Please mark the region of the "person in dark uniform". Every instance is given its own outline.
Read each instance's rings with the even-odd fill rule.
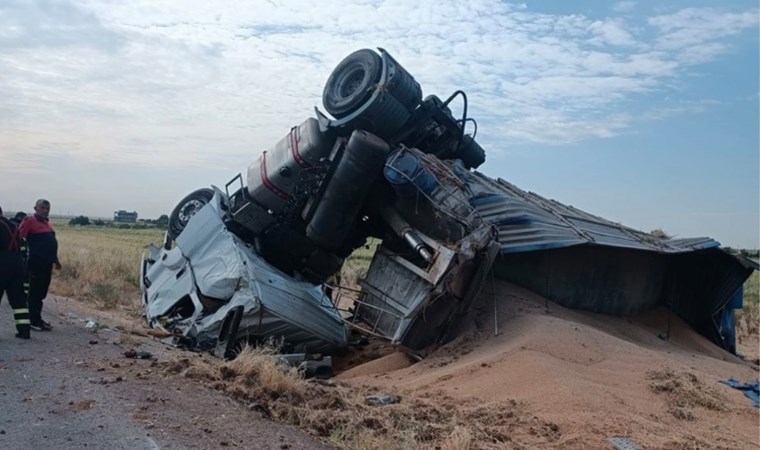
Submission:
[[[26,217],[26,213],[22,211],[18,211],[11,221],[12,222],[16,224],[16,226],[17,226],[21,225],[21,221],[22,223]]]
[[[21,253],[23,260],[23,264],[25,272],[24,285],[24,291],[25,297],[28,297],[28,280],[26,276],[26,263],[28,254],[28,250],[26,240],[19,235],[19,249]],[[20,225],[27,216],[27,214],[23,212],[19,211],[15,215],[10,221],[20,228]]]
[[[58,245],[53,227],[49,222],[50,202],[41,198],[34,206],[35,214],[25,218],[20,227],[20,235],[27,240],[29,254],[27,264],[28,286],[28,298],[29,316],[32,329],[38,331],[47,331],[52,330],[52,325],[42,320],[41,313],[43,305],[43,300],[47,295],[52,275],[53,266],[58,270],[62,268],[57,255]]]
[[[13,219],[9,219],[17,226],[20,226],[21,222],[27,217],[27,214],[23,212],[19,211],[15,215]]]
[[[29,311],[23,287],[24,277],[24,265],[22,255],[19,249],[20,234],[18,229],[14,223],[2,216],[2,210],[0,207],[0,301],[5,292],[8,296],[9,302],[13,310],[14,318],[17,331],[16,337],[24,339],[30,339],[30,326]]]

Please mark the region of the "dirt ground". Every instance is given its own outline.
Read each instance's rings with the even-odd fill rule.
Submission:
[[[260,413],[213,390],[183,378],[165,378],[160,365],[186,353],[144,336],[134,335],[131,331],[141,333],[139,324],[114,312],[97,311],[78,301],[48,297],[43,315],[55,328],[50,332],[34,332],[29,341],[14,339],[9,307],[4,304],[0,309],[0,317],[4,325],[0,330],[0,449],[68,448],[127,449],[200,449],[223,448],[288,449],[325,449],[329,447],[303,432],[262,417]],[[129,359],[122,354],[129,349],[150,352],[150,359]],[[86,329],[86,318],[96,318],[99,324],[106,327],[94,332]]]
[[[52,333],[35,333],[28,343],[12,339],[10,331],[0,338],[0,392],[4,405],[15,405],[0,414],[0,448],[33,447],[80,448],[84,443],[95,448],[400,448],[480,449],[489,448],[613,448],[610,438],[625,438],[641,449],[760,448],[760,414],[743,394],[717,381],[731,377],[744,381],[758,379],[758,366],[722,351],[662,309],[631,318],[619,318],[565,309],[515,285],[497,281],[494,289],[488,285],[462,324],[460,336],[419,362],[375,339],[335,361],[337,373],[333,387],[310,386],[299,402],[271,398],[249,411],[247,393],[224,385],[224,367],[212,358],[171,348],[150,337],[140,322],[116,311],[99,311],[73,300],[46,301],[46,310],[56,328]],[[373,393],[397,395],[401,403],[379,407],[366,406],[363,396]],[[152,360],[126,359],[122,353],[130,348],[152,352]],[[740,351],[749,356],[759,347],[757,337],[743,340]],[[108,326],[93,333],[84,328],[89,316]],[[363,442],[347,432],[350,427],[354,433],[374,433],[378,439]],[[180,361],[183,367],[166,371]],[[670,338],[664,339],[670,321]],[[98,430],[109,429],[105,438]],[[300,430],[284,423],[299,424]]]

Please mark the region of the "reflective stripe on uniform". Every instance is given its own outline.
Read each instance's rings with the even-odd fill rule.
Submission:
[[[13,313],[16,325],[30,325],[29,310],[28,308],[16,308],[18,309],[13,309]]]

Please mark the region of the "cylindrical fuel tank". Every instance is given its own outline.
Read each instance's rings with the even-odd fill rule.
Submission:
[[[356,130],[351,135],[342,156],[306,229],[307,236],[318,245],[329,250],[337,249],[343,244],[370,187],[380,174],[390,150],[389,145],[383,140],[363,130]]]
[[[383,50],[382,53],[388,57],[386,58],[388,75],[386,83],[386,88],[401,104],[413,111],[420,103],[422,99],[422,91],[419,84],[410,73],[389,54]]]
[[[463,138],[456,156],[463,161],[466,168],[476,168],[485,162],[485,150],[469,135],[465,135]]]
[[[293,200],[294,190],[297,185],[314,179],[322,163],[322,159],[328,156],[331,149],[331,142],[320,130],[318,122],[315,118],[309,118],[298,126],[291,129],[290,133],[278,142],[273,149],[266,151],[247,170],[247,190],[249,195],[260,205],[276,214],[282,210],[287,203]]]

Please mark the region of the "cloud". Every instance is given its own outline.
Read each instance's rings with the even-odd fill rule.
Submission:
[[[593,121],[587,119],[577,120],[566,115],[544,112],[522,118],[518,118],[510,122],[500,130],[504,135],[517,140],[553,145],[559,141],[567,143],[581,141],[590,137],[603,138],[614,136],[621,130],[627,128],[631,122],[631,118],[625,114],[598,115],[597,120]]]
[[[103,26],[95,14],[80,8],[69,2],[46,1],[6,0],[0,6],[0,14],[3,18],[3,24],[0,30],[0,48],[8,50],[28,50],[43,47],[60,49],[77,46],[93,48],[108,52],[117,52],[123,43],[120,35]]]
[[[688,8],[670,14],[656,16],[648,19],[648,24],[657,29],[656,47],[663,50],[671,51],[676,58],[680,56],[679,52],[685,50],[704,45],[715,47],[720,45],[716,40],[725,38],[739,33],[750,27],[757,27],[760,11],[757,9],[740,12],[726,12],[712,8]],[[693,60],[686,58],[683,62],[690,63],[704,62],[704,60]],[[705,54],[710,57],[716,53],[710,51]]]
[[[359,48],[384,46],[416,76],[426,94],[434,93],[444,97],[460,87],[468,92],[470,115],[481,121],[480,139],[485,143],[510,142],[566,143],[619,134],[636,122],[622,106],[640,96],[677,89],[680,77],[731,49],[731,36],[757,25],[757,11],[728,11],[712,8],[689,8],[648,18],[623,16],[595,19],[579,14],[557,15],[534,12],[529,7],[490,0],[467,2],[418,1],[413,5],[400,0],[353,2],[349,4],[280,1],[242,2],[135,1],[129,2],[77,1],[4,2],[0,8],[3,23],[0,27],[0,93],[4,100],[0,107],[0,153],[30,170],[46,170],[39,162],[49,152],[90,161],[104,161],[168,168],[215,166],[240,170],[262,150],[272,146],[292,126],[307,118],[321,99],[321,89],[331,70],[345,55]],[[635,2],[618,2],[612,9],[619,13],[631,12]]]
[[[613,11],[617,13],[626,13],[631,12],[635,9],[637,2],[633,1],[618,1],[613,6]]]
[[[627,29],[625,23],[620,19],[609,19],[605,20],[595,21],[589,25],[589,30],[596,36],[588,42],[601,46],[607,45],[618,46],[634,46],[636,43],[635,39]]]

